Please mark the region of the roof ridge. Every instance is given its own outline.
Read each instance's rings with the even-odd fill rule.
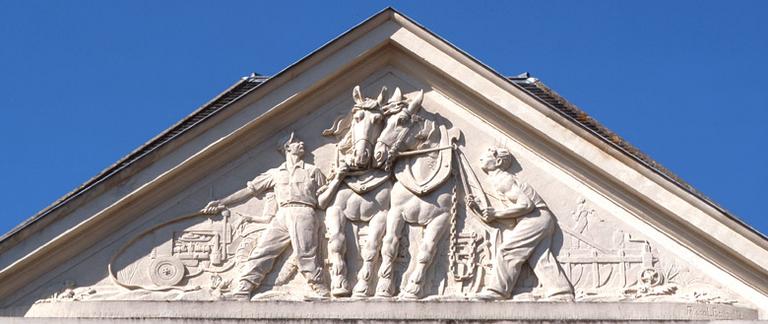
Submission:
[[[498,77],[505,78],[513,85],[535,98],[570,120],[604,140],[617,149],[703,201],[768,242],[768,237],[722,207],[704,195],[689,184],[587,114],[538,80],[525,73],[512,77],[505,77],[477,59],[392,7],[389,6],[338,36],[274,75],[279,76],[346,35],[369,22],[385,14],[398,15],[449,46]],[[8,247],[4,246],[15,234],[102,182],[193,127],[203,122],[216,113],[249,93],[270,78],[253,73],[244,78],[186,117],[83,184],[0,237],[0,252]]]
[[[506,78],[533,96],[539,99],[569,119],[590,131],[604,140],[615,146],[621,151],[638,161],[679,187],[685,190],[744,226],[764,239],[768,241],[768,235],[757,230],[742,219],[729,211],[694,187],[686,181],[632,144],[605,126],[576,105],[569,101],[538,79],[530,76],[528,71],[516,76]]]
[[[19,232],[68,202],[76,198],[89,189],[124,168],[171,139],[177,136],[206,119],[211,115],[243,96],[248,94],[252,90],[274,77],[281,75],[318,52],[326,48],[346,35],[369,22],[385,14],[392,15],[397,14],[406,17],[393,7],[388,6],[334,38],[269,78],[255,73],[243,78],[235,84],[195,111],[157,136],[133,151],[126,156],[107,168],[72,191],[66,194],[47,207],[21,223],[0,237],[0,254],[6,249],[5,243]],[[250,84],[254,85],[243,92],[209,114],[192,123],[186,128],[182,127],[186,122],[202,113],[208,107],[215,104],[218,100],[224,98],[227,94],[241,86]],[[177,127],[183,128],[179,133],[170,135]],[[158,144],[151,149],[147,149],[154,144]],[[166,140],[165,135],[169,136]]]
[[[153,138],[141,145],[125,156],[99,173],[26,220],[0,236],[0,252],[4,242],[15,234],[63,205],[79,196],[91,188],[107,179],[112,175],[122,170],[151,152],[200,123],[238,99],[243,95],[268,79],[268,77],[252,72],[249,76],[243,77],[237,82],[178,122],[168,128]]]

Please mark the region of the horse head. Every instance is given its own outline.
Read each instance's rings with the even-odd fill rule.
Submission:
[[[348,114],[343,117],[336,120],[331,128],[323,131],[324,136],[344,135],[339,144],[339,150],[345,157],[345,163],[353,169],[365,169],[371,164],[374,146],[373,142],[379,135],[382,129],[383,114],[381,110],[386,92],[386,87],[382,87],[381,91],[376,99],[365,97],[362,95],[359,85],[353,89],[353,97],[354,103],[352,108]]]
[[[396,89],[392,96],[382,108],[386,120],[384,128],[379,136],[374,149],[374,166],[378,168],[382,167],[388,171],[398,153],[404,150],[410,149],[418,145],[423,136],[418,136],[424,131],[425,123],[423,118],[417,115],[423,99],[423,90],[419,91],[415,98],[408,100],[403,97],[399,88]]]

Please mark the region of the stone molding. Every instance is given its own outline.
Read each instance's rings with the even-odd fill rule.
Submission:
[[[766,314],[768,299],[768,250],[766,242],[749,234],[723,215],[567,120],[505,79],[395,11],[385,11],[287,69],[247,94],[233,105],[155,153],[150,162],[131,166],[120,184],[112,183],[51,219],[44,229],[21,241],[0,245],[0,305],[8,315],[110,318],[169,317],[296,320],[310,316],[315,319],[406,320],[682,320],[753,319]],[[250,197],[252,204],[226,204],[233,216],[219,214],[219,202],[239,186],[279,162],[265,153],[277,134],[293,128],[308,142],[316,166],[328,175],[339,171],[339,154],[330,152],[342,144],[342,138],[320,139],[318,127],[329,124],[337,114],[349,111],[348,90],[358,83],[354,93],[361,120],[372,117],[368,108],[389,106],[391,114],[385,113],[386,133],[400,132],[393,114],[400,114],[423,130],[409,137],[431,139],[433,170],[420,143],[403,152],[421,154],[410,159],[418,168],[393,167],[396,172],[422,173],[409,189],[414,195],[433,194],[453,197],[428,203],[442,210],[463,209],[456,193],[457,172],[449,172],[454,156],[446,148],[465,150],[471,158],[463,163],[476,168],[480,151],[495,141],[523,163],[501,181],[482,176],[486,187],[493,181],[496,193],[526,191],[534,202],[540,191],[547,203],[535,207],[553,212],[562,233],[555,239],[554,222],[545,228],[550,264],[564,266],[568,281],[559,286],[573,286],[563,304],[549,303],[546,280],[542,281],[535,265],[520,281],[528,290],[505,289],[505,299],[524,292],[529,299],[491,303],[465,301],[487,286],[487,273],[497,268],[490,260],[500,243],[522,241],[520,237],[483,236],[468,226],[467,210],[436,222],[410,218],[411,234],[392,229],[388,238],[375,226],[360,227],[376,215],[347,215],[326,238],[310,239],[323,256],[334,255],[314,267],[331,271],[331,300],[295,302],[296,294],[310,291],[299,278],[277,290],[283,270],[276,268],[257,275],[270,284],[259,294],[274,291],[292,296],[282,301],[255,298],[252,303],[209,301],[234,291],[243,280],[222,274],[242,265],[257,242],[257,235],[274,215],[241,228],[235,220],[260,214],[266,199]],[[158,231],[156,242],[150,229],[197,212],[209,200],[210,217],[187,228]],[[385,86],[396,91],[387,102],[360,95]],[[405,239],[421,249],[388,245],[386,256],[370,235],[391,243]],[[425,301],[376,301],[373,295],[391,297],[397,290],[409,292],[405,297]],[[477,212],[476,226],[494,221],[493,207]],[[295,257],[286,254],[277,264],[296,273]],[[147,268],[155,269],[147,283],[122,285],[119,281],[140,280]],[[353,143],[371,143],[365,158],[380,152],[373,137]],[[511,173],[520,173],[520,179],[533,184],[512,190],[507,184],[516,183]],[[204,238],[222,250],[189,248]],[[146,235],[147,239],[123,256],[118,251]],[[464,131],[463,145],[447,140]],[[387,182],[382,182],[363,180],[353,183],[367,186]],[[339,235],[348,223],[355,235]],[[314,291],[322,280],[308,277]],[[240,288],[247,297],[259,287]],[[439,227],[432,237],[422,237],[433,226]],[[387,211],[389,198],[374,211]],[[372,298],[366,301],[348,297],[355,294]],[[451,274],[442,281],[436,279],[436,273]],[[348,262],[359,274],[347,273]],[[122,261],[112,276],[112,263]],[[108,267],[110,279],[98,272]],[[371,188],[360,187],[355,192],[360,195]],[[353,288],[349,280],[366,283]],[[143,256],[152,260],[148,265],[140,263]],[[180,294],[155,293],[172,289]],[[184,294],[202,290],[205,294]]]
[[[170,318],[199,319],[256,319],[289,320],[311,319],[320,320],[455,320],[459,321],[520,320],[559,321],[582,320],[621,321],[757,320],[757,311],[750,309],[725,305],[673,303],[564,303],[518,302],[507,301],[499,302],[437,301],[402,302],[396,301],[359,301],[322,301],[304,302],[272,301],[250,302],[200,302],[182,301],[154,302],[132,301],[110,301],[38,304],[25,312],[26,317],[49,317],[51,313],[61,318],[90,318],[109,319],[132,318],[159,319]],[[1,315],[15,315],[11,309]],[[135,314],[137,309],[143,310],[141,315]]]

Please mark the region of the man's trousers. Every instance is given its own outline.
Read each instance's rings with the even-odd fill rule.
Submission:
[[[311,207],[299,206],[292,206],[288,207],[280,207],[258,242],[256,247],[251,253],[247,261],[241,266],[240,279],[249,281],[254,285],[254,289],[259,286],[264,278],[272,269],[275,261],[284,251],[288,246],[292,246],[294,253],[297,258],[299,269],[310,283],[319,283],[322,279],[322,266],[318,257],[319,237],[319,227],[321,223],[315,210]]]
[[[518,218],[515,226],[509,229],[500,230],[501,242],[497,248],[494,266],[494,277],[487,288],[507,297],[510,296],[521,271],[523,264],[528,263],[545,290],[545,297],[549,297],[567,294],[573,295],[573,290],[566,276],[559,266],[555,257],[551,250],[552,240],[555,228],[554,217],[547,208],[537,208],[529,214]]]

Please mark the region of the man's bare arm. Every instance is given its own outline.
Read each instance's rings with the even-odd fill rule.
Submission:
[[[246,187],[220,200],[215,200],[208,203],[205,208],[201,211],[206,214],[216,214],[220,212],[229,206],[244,201],[253,196],[253,192],[250,188]]]
[[[506,219],[515,218],[526,215],[531,212],[532,212],[535,206],[528,196],[521,192],[520,192],[514,201],[515,201],[515,204],[507,208],[496,210],[489,208],[484,211],[483,216],[489,219],[497,218],[498,219]]]
[[[273,179],[272,175],[269,171],[248,182],[246,187],[222,199],[209,202],[201,211],[203,214],[216,214],[230,206],[242,202],[267,190],[273,188]]]
[[[331,202],[343,179],[348,171],[345,167],[337,169],[331,182],[319,190],[318,195],[318,207],[321,209],[326,209]]]
[[[337,191],[341,181],[340,177],[336,177],[324,188],[322,188],[322,192],[318,194],[318,207],[321,209],[326,209],[333,199],[335,192]]]
[[[218,201],[225,206],[230,206],[244,201],[254,196],[254,193],[252,189],[248,187],[241,189],[234,193]]]

